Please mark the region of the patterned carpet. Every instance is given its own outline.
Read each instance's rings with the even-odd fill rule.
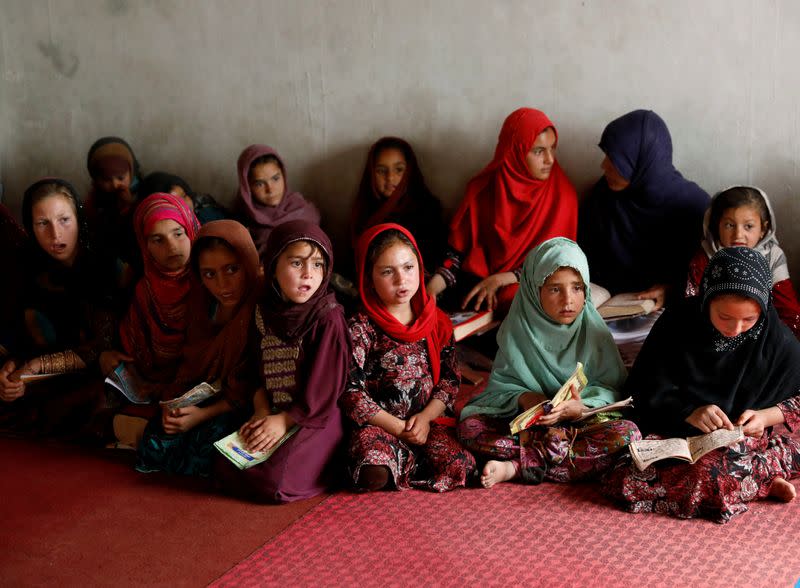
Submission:
[[[599,494],[595,486],[546,484],[536,487],[504,483],[490,490],[470,489],[439,495],[418,491],[384,492],[371,495],[339,494],[329,498],[215,582],[213,586],[471,586],[538,586],[793,587],[800,577],[800,500],[788,505],[771,502],[754,503],[749,511],[724,526],[701,520],[684,521],[653,514],[633,515],[618,510]]]

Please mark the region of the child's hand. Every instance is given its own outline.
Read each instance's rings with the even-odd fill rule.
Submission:
[[[19,380],[16,363],[14,360],[7,360],[0,370],[0,400],[7,402],[11,402],[24,395],[25,389],[25,384]]]
[[[758,438],[762,436],[766,427],[768,426],[765,420],[765,414],[761,411],[748,409],[744,411],[740,417],[736,420],[736,425],[743,425],[743,433],[747,436]]]
[[[274,446],[286,433],[288,429],[283,413],[276,415],[270,415],[262,417],[253,417],[246,423],[241,428],[239,432],[245,444],[247,450],[252,452],[268,450]]]
[[[104,377],[107,376],[123,362],[133,362],[134,358],[119,351],[113,350],[101,352],[98,360],[101,372]]]
[[[165,407],[162,410],[162,426],[166,434],[174,434],[185,433],[200,424],[205,420],[205,413],[204,409],[193,406],[170,410]]]
[[[416,445],[425,445],[430,430],[430,419],[421,412],[412,416],[406,421],[404,431],[398,437],[405,442]]]
[[[576,420],[581,416],[586,408],[583,404],[580,398],[580,392],[574,383],[571,389],[571,399],[561,403],[555,407],[548,413],[543,415],[536,424],[546,426],[552,426],[559,422]]]
[[[696,409],[684,420],[688,423],[704,433],[708,433],[721,428],[725,428],[732,431],[734,427],[722,409],[715,405],[706,405]]]

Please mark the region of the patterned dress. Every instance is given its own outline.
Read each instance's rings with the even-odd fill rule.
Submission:
[[[733,516],[748,511],[746,503],[767,497],[773,482],[778,476],[788,480],[800,474],[800,440],[795,436],[780,435],[770,428],[759,438],[748,437],[729,448],[722,448],[709,453],[693,465],[675,460],[658,462],[640,472],[628,456],[620,460],[604,481],[603,490],[606,495],[624,504],[630,512],[654,512],[682,518],[705,517],[720,523],[727,523]],[[800,425],[800,396],[795,396],[777,404],[785,417],[785,426],[792,432]],[[652,435],[647,438],[657,439],[661,437]]]
[[[616,453],[641,436],[635,424],[626,420],[609,420],[605,417],[593,417],[578,426],[567,424],[550,427],[537,426],[514,435],[509,435],[509,420],[480,414],[468,417],[459,424],[458,432],[461,442],[473,451],[489,458],[513,462],[524,482],[538,483],[544,480],[559,482],[567,482],[597,478],[611,467],[616,459]]]
[[[439,399],[451,412],[460,379],[454,345],[446,346],[442,352],[440,382],[434,387],[425,339],[408,343],[396,341],[377,329],[366,314],[358,313],[350,322],[350,331],[353,342],[353,356],[347,388],[340,401],[343,411],[353,422],[349,446],[349,457],[353,482],[357,481],[363,465],[382,465],[389,468],[395,485],[400,490],[416,487],[442,492],[466,485],[467,480],[477,472],[474,457],[459,444],[450,428],[433,422],[426,443],[421,446],[411,445],[367,422],[382,409],[400,419],[407,419],[423,410],[431,399]]]

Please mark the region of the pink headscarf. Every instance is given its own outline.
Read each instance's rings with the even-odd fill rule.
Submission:
[[[318,225],[320,221],[320,214],[316,207],[298,192],[290,191],[285,166],[281,158],[275,150],[266,145],[254,144],[246,148],[239,156],[237,165],[238,171],[239,187],[237,195],[237,205],[246,218],[245,223],[248,227],[261,257],[263,258],[270,233],[277,226],[288,221],[297,220],[303,220]],[[272,155],[277,159],[283,175],[285,184],[285,194],[280,203],[274,207],[263,205],[253,199],[249,185],[248,177],[251,165],[257,159],[266,155]]]

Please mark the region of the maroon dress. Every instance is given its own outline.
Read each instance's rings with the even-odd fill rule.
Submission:
[[[434,386],[426,341],[403,342],[393,339],[377,328],[367,314],[359,313],[350,320],[350,332],[353,342],[353,357],[348,384],[341,400],[342,409],[352,422],[349,444],[350,471],[354,482],[358,480],[360,470],[363,465],[382,465],[388,467],[396,487],[402,490],[414,487],[443,492],[465,485],[468,478],[476,472],[475,458],[458,443],[452,429],[432,422],[427,442],[421,446],[411,445],[367,422],[382,409],[400,419],[407,419],[423,410],[432,398],[438,399],[451,411],[460,380],[455,349],[452,342],[442,350],[440,380]]]

